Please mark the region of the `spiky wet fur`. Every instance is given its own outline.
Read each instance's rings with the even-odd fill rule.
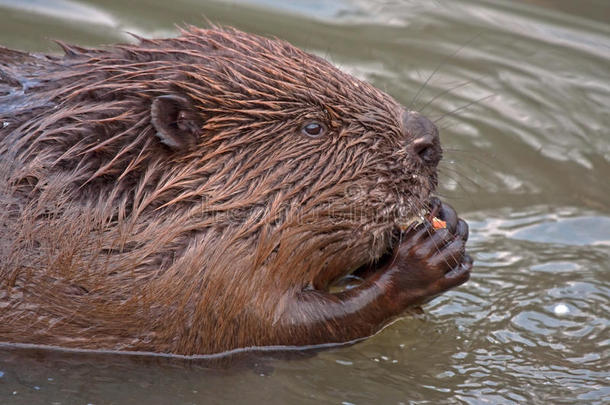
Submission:
[[[188,26],[178,38],[153,40],[95,50],[63,45],[64,57],[32,55],[0,48],[0,340],[96,349],[139,350],[187,354],[216,352],[244,346],[277,344],[273,323],[281,322],[282,308],[295,290],[324,286],[345,273],[380,256],[390,248],[395,216],[416,213],[435,184],[435,173],[410,158],[401,119],[403,108],[388,96],[337,69],[325,61],[278,40],[271,40],[230,29],[203,30]],[[201,119],[201,133],[194,147],[174,152],[160,142],[150,121],[150,104],[155,97],[170,94],[186,96]],[[313,139],[300,133],[303,125],[314,119],[329,127],[327,135]]]

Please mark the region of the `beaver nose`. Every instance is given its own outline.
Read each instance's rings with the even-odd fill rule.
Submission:
[[[410,140],[408,147],[413,155],[418,157],[424,164],[431,166],[436,166],[440,160],[442,154],[439,135],[437,127],[427,118],[414,111],[408,111],[404,113],[404,127]]]

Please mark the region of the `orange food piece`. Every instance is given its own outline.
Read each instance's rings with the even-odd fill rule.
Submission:
[[[436,217],[433,217],[431,221],[432,225],[434,229],[444,229],[447,227],[446,222]]]

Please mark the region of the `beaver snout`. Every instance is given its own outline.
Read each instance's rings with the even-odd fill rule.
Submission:
[[[404,129],[410,142],[407,146],[411,153],[427,166],[436,166],[440,160],[442,155],[438,130],[436,126],[429,119],[414,111],[406,111],[403,116]]]

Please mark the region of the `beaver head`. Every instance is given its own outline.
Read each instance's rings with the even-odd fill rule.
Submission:
[[[33,269],[49,283],[29,292],[43,307],[53,283],[54,303],[68,307],[78,295],[80,310],[70,316],[74,325],[87,321],[91,328],[118,329],[117,318],[131,319],[132,331],[128,328],[120,333],[150,341],[168,335],[158,325],[174,325],[172,341],[183,342],[196,336],[198,323],[217,322],[222,316],[228,337],[240,334],[235,322],[246,322],[249,313],[268,314],[271,320],[281,310],[283,293],[297,289],[327,287],[332,281],[391,252],[398,240],[397,225],[420,213],[436,184],[436,167],[442,154],[435,125],[370,85],[338,70],[326,61],[283,42],[227,29],[187,28],[177,38],[158,40],[139,39],[140,43],[93,50],[64,45],[64,57],[36,57],[31,68],[15,70],[0,98],[18,100],[0,112],[0,152],[6,157],[1,181],[12,209],[5,216],[17,230],[4,243],[5,261],[15,269]],[[61,315],[57,311],[46,315],[51,330]],[[26,277],[25,271],[15,270],[13,284]]]

